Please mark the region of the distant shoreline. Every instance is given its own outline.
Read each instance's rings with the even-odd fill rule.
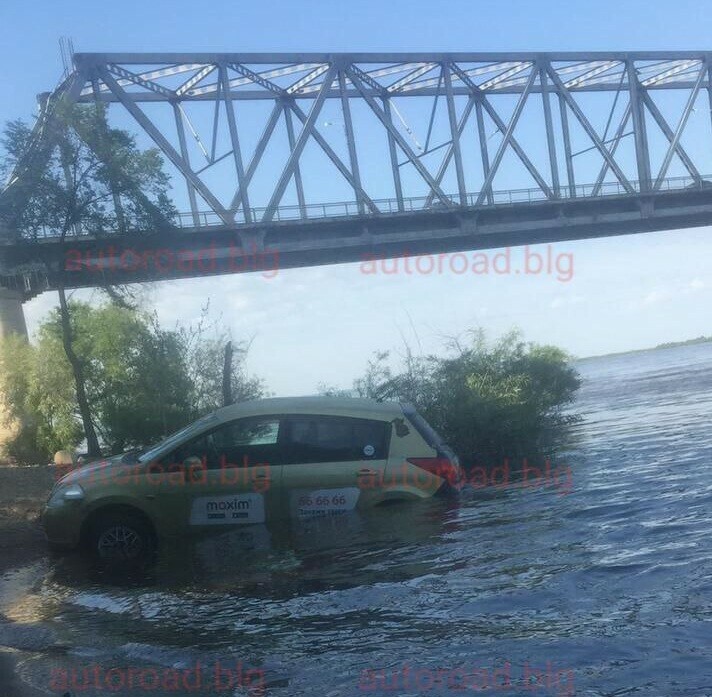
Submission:
[[[696,338],[683,341],[671,342],[666,342],[652,347],[640,349],[633,349],[625,351],[594,355],[576,358],[576,361],[583,361],[601,358],[607,358],[639,353],[657,350],[675,348],[686,346],[702,344],[708,343],[712,343],[712,336],[701,336]]]

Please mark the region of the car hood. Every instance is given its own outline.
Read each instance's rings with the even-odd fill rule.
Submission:
[[[89,479],[96,479],[104,472],[112,471],[112,473],[130,469],[134,465],[128,464],[122,461],[125,454],[122,453],[117,455],[92,462],[72,470],[62,477],[57,483],[57,485],[65,485],[75,483],[80,483]]]

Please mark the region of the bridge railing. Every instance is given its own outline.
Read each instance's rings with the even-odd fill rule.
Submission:
[[[289,205],[277,207],[272,222],[282,222],[336,218],[352,218],[371,215],[363,204],[353,201],[344,201],[319,204]],[[430,201],[427,196],[403,198],[400,207],[397,199],[375,199],[374,203],[380,214],[427,212],[442,212],[450,209],[441,201]],[[604,197],[628,195],[625,187],[617,181],[576,185],[573,190],[569,187],[562,187],[559,200],[590,200]],[[540,188],[493,191],[490,201],[480,205],[484,207],[533,203],[550,200]],[[224,226],[224,222],[214,211],[199,211],[194,213],[178,213],[173,219],[179,229],[191,229]],[[690,176],[665,178],[661,183],[659,190],[669,191],[712,187],[712,176],[707,176],[698,181]],[[466,195],[466,207],[475,207],[480,196],[479,192]],[[266,208],[256,207],[250,209],[252,219],[259,222]],[[454,211],[460,206],[459,195],[448,195]],[[74,232],[75,236],[92,235],[91,230],[78,227]],[[235,218],[236,225],[245,224],[244,211],[239,210]],[[57,236],[52,230],[45,230],[38,237],[50,239]],[[631,181],[632,186],[639,192],[640,182]]]
[[[364,205],[353,200],[320,204],[284,205],[276,209],[273,221],[291,221],[311,219],[354,217],[370,215]],[[400,209],[396,198],[375,199],[374,203],[381,214],[388,214],[430,211],[441,212],[447,208],[441,201],[430,201],[427,196],[403,198]],[[561,189],[560,200],[587,199],[628,194],[626,189],[619,181],[576,185],[573,190],[567,186]],[[540,188],[525,188],[519,189],[493,191],[491,198],[485,205],[506,205],[532,203],[550,200]],[[225,225],[220,217],[212,211],[203,211],[196,213],[179,213],[175,222],[182,228],[208,227]],[[659,190],[665,191],[712,186],[712,177],[704,177],[701,184],[690,175],[663,179]],[[473,207],[477,205],[480,192],[466,194],[466,206]],[[253,220],[259,221],[267,208],[255,207],[249,209]],[[448,195],[449,200],[454,208],[460,207],[459,195]],[[244,212],[240,209],[235,219],[238,224],[245,224]],[[632,186],[639,191],[640,181],[631,181]]]

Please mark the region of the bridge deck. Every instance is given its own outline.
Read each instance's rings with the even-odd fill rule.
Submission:
[[[694,185],[645,194],[610,194],[597,197],[515,202],[490,206],[418,209],[356,217],[347,214],[310,219],[285,219],[266,226],[257,224],[213,225],[159,232],[149,235],[118,234],[99,238],[84,233],[61,242],[54,236],[0,246],[3,286],[21,290],[28,297],[56,287],[58,270],[65,268],[65,282],[70,288],[238,273],[262,272],[272,274],[284,269],[316,265],[361,262],[375,259],[489,249],[712,225],[712,187]]]

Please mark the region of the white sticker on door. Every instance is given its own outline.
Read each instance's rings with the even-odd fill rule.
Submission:
[[[345,487],[347,488],[312,490],[301,489],[293,491],[291,497],[291,509],[294,515],[301,517],[311,517],[337,515],[355,509],[361,490],[357,487]]]
[[[262,494],[254,493],[242,493],[222,496],[207,496],[195,498],[192,503],[190,518],[190,525],[221,525],[261,523],[265,522],[264,498]]]

